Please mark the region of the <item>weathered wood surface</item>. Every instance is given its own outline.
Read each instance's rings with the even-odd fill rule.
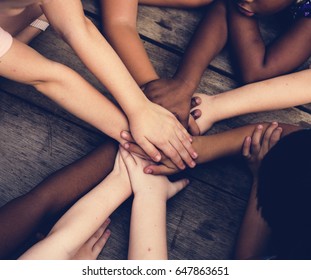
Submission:
[[[69,114],[33,89],[4,79],[0,79],[0,131],[1,137],[0,156],[0,206],[14,198],[28,191],[49,174],[77,159],[98,145],[104,139],[102,133]],[[251,179],[243,162],[239,159],[223,159],[214,162],[201,165],[180,175],[189,177],[191,181],[190,186],[168,202],[168,238],[169,258],[174,259],[226,259],[231,258],[236,238],[250,189]],[[201,10],[187,11],[140,6],[139,11],[139,29],[152,62],[161,76],[171,76],[202,14]],[[32,46],[47,57],[65,64],[77,71],[104,94],[108,95],[104,88],[82,64],[72,50],[49,29],[32,42]],[[129,200],[113,214],[111,227],[112,235],[99,259],[126,259],[127,251],[131,200]],[[215,133],[245,124],[266,121],[277,121],[294,124],[311,123],[311,116],[295,107],[280,111],[242,116],[217,123],[208,133]],[[229,59],[225,51],[212,62],[213,67],[205,72],[199,90],[208,94],[217,94],[236,87],[237,83],[233,78]],[[100,26],[96,1],[84,0],[83,3],[88,15]]]

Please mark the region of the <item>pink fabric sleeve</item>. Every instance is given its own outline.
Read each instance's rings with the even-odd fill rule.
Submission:
[[[0,57],[2,57],[10,48],[12,44],[13,40],[12,36],[7,32],[0,27]]]

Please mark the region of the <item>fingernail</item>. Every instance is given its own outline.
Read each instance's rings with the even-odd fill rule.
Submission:
[[[161,160],[161,155],[157,155],[155,158],[156,163],[157,162]]]
[[[263,129],[263,126],[262,125],[258,125],[257,129],[258,128],[259,129]]]
[[[151,169],[147,169],[146,172],[148,174],[152,174],[152,170]]]
[[[127,143],[125,143],[124,146],[125,149],[129,149],[129,144]]]
[[[193,158],[197,158],[198,156],[198,155],[195,151],[192,155]]]
[[[196,164],[193,160],[190,164],[190,165],[193,169],[196,165]]]

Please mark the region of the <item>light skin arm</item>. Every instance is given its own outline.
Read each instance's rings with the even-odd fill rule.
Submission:
[[[120,59],[92,22],[85,17],[82,6],[81,1],[75,0],[61,1],[63,0],[54,0],[43,5],[44,12],[50,23],[54,28],[66,41],[74,50],[84,63],[99,80],[113,95],[125,113],[129,121],[130,130],[137,144],[155,161],[161,161],[160,150],[175,162],[181,169],[185,166],[183,161],[190,166],[196,156],[191,144],[191,137],[186,130],[177,120],[173,114],[160,106],[149,101],[145,96]]]
[[[219,94],[213,96],[203,95],[194,95],[202,99],[199,101],[200,105],[195,107],[192,111],[199,110],[204,114],[196,120],[202,133],[206,131],[215,123],[221,120],[249,113],[253,113],[265,111],[269,111],[287,108],[299,105],[306,104],[311,102],[311,88],[309,87],[309,83],[311,75],[311,69],[306,70],[251,84]]]
[[[275,40],[266,47],[261,35],[257,19],[253,17],[248,17],[240,13],[232,1],[229,1],[229,18],[228,22],[230,27],[229,34],[233,53],[236,58],[237,65],[241,74],[243,82],[248,83],[262,80],[288,73],[294,70],[309,58],[311,54],[311,49],[310,45],[311,37],[311,21],[307,18],[297,19],[288,30],[288,31]]]
[[[141,86],[148,82],[159,78],[149,59],[148,55],[140,38],[136,27],[137,23],[137,19],[138,1],[136,0],[131,1],[125,0],[101,0],[101,9],[103,25],[103,30],[110,43],[120,57],[139,86]]]
[[[209,6],[207,12],[194,35],[191,41],[173,78],[169,79],[161,79],[152,81],[145,86],[144,92],[149,99],[166,108],[175,114],[184,126],[187,128],[190,109],[191,99],[194,92],[197,88],[204,72],[211,61],[219,52],[224,46],[227,40],[226,6],[223,0],[215,2]]]
[[[131,215],[129,250],[128,259],[168,259],[167,250],[166,225],[166,204],[167,200],[181,190],[188,184],[188,180],[182,180],[172,183],[164,176],[156,176],[144,174],[143,169],[148,163],[148,162],[129,153],[125,150],[121,148],[121,155],[126,165],[129,175],[134,196]]]
[[[121,155],[117,155],[114,170],[109,174],[105,180],[83,197],[67,211],[55,225],[47,237],[32,247],[19,258],[21,259],[72,259],[83,244],[90,238],[109,216],[122,202],[130,196],[131,190],[129,178],[124,164],[120,156]]]
[[[157,6],[169,7],[178,8],[194,8],[202,6],[207,5],[214,1],[215,0],[139,0],[139,3],[144,5]]]
[[[120,135],[121,130],[128,129],[126,117],[122,113],[117,107],[75,72],[62,64],[56,63],[45,58],[31,48],[15,39],[11,48],[0,60],[0,75],[16,81],[34,86],[38,90],[74,115],[89,123],[118,141],[122,142]]]

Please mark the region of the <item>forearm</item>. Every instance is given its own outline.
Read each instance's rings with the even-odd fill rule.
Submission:
[[[137,15],[138,1],[116,0],[101,0],[101,6],[103,25],[103,30],[110,43],[118,54],[127,68],[140,87],[146,83],[159,78],[149,59],[148,55],[141,40],[137,31]]]
[[[135,195],[132,208],[130,232],[129,252],[128,259],[167,259],[166,221],[166,201],[157,199],[151,196]]]
[[[251,259],[262,258],[268,255],[268,251],[270,235],[270,230],[266,222],[262,217],[260,212],[257,208],[257,182],[255,181],[252,187],[249,200],[239,233],[239,234],[236,246],[235,257],[237,259]]]
[[[47,237],[43,240],[35,245],[19,258],[21,259],[71,259],[77,251],[102,224],[117,207],[126,199],[130,196],[131,191],[129,186],[119,186],[124,182],[120,182],[114,178],[108,177],[90,192],[80,199],[75,205],[71,207],[59,221],[55,225]]]
[[[31,26],[27,26],[27,27],[16,35],[13,37],[23,43],[27,44],[40,34],[42,31],[39,29]]]
[[[212,4],[208,9],[206,14],[194,35],[187,49],[180,65],[174,77],[186,82],[189,85],[195,90],[199,84],[202,76],[207,67],[211,61],[220,51],[224,46],[227,40],[226,6],[223,0],[219,0]]]
[[[234,61],[237,65],[243,82],[248,83],[252,81],[254,75],[253,73],[264,67],[265,57],[266,48],[260,32],[258,23],[257,19],[253,17],[249,17],[242,14],[237,10],[236,4],[229,0],[228,7],[228,21],[230,45],[234,56]]]
[[[45,14],[53,27],[66,41],[74,50],[82,61],[115,98],[127,116],[137,111],[137,108],[144,107],[147,102],[149,102],[118,56],[99,31],[91,21],[84,16],[83,9],[80,1],[74,0],[63,1],[59,0],[54,0],[43,5]],[[60,10],[62,13],[55,15],[55,10]],[[66,18],[61,17],[65,13]]]
[[[252,135],[254,130],[258,124],[251,124],[249,125],[233,129],[220,133],[212,135],[194,137],[193,145],[198,152],[199,155],[196,161],[198,163],[202,163],[207,162],[224,157],[231,156],[240,155],[243,144],[245,137]],[[285,124],[278,124],[283,129],[282,133],[282,137],[296,130],[301,129],[297,126]],[[263,123],[263,131],[265,131],[269,125],[269,123]]]
[[[154,6],[172,7],[179,8],[194,8],[209,4],[215,0],[139,0],[139,4]]]
[[[2,226],[0,230],[0,258],[5,259],[9,257],[27,241],[38,229],[42,222],[47,223],[47,217],[52,218],[52,222],[82,196],[88,192],[102,180],[103,180],[112,169],[117,147],[113,141],[108,140],[89,154],[52,174],[35,187],[28,193],[9,202],[0,209],[0,221]]]
[[[251,84],[217,95],[213,96],[211,100],[211,108],[217,112],[215,122],[225,119],[249,113],[253,113],[288,108],[294,106],[310,103],[311,101],[311,89],[309,86],[309,81],[311,74],[311,69],[302,71]]]
[[[123,113],[109,100],[83,79],[76,73],[68,68],[64,69],[62,65],[59,65],[57,73],[52,76],[57,78],[54,81],[51,76],[46,82],[40,82],[35,84],[36,89],[44,94],[69,112],[95,127],[119,142],[123,142],[120,136],[120,132],[124,130],[129,130],[127,120]],[[62,72],[65,75],[61,75]]]

